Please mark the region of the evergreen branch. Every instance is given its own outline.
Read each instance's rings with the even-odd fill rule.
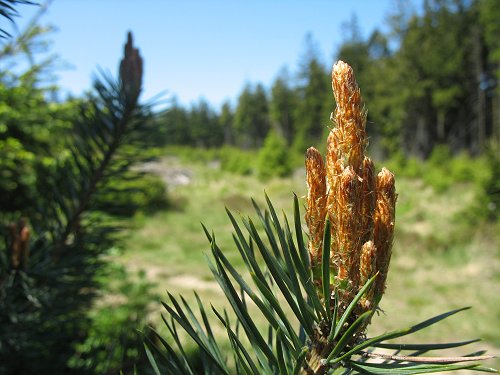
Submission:
[[[368,347],[373,346],[381,342],[392,339],[409,335],[428,327],[441,321],[459,312],[460,312],[470,308],[466,307],[447,312],[426,320],[425,321],[405,329],[397,330],[380,335],[366,340],[350,349],[350,350],[335,358],[330,360],[328,364],[333,365],[355,354]]]
[[[327,341],[333,342],[340,333],[344,327],[350,317],[352,312],[356,306],[358,302],[366,293],[376,279],[377,275],[375,275],[366,283],[351,302],[342,315],[338,322],[334,322],[335,329],[331,331]],[[370,311],[372,314],[374,312]]]
[[[102,181],[105,172],[109,166],[113,157],[121,143],[122,138],[125,130],[125,126],[130,119],[130,114],[126,113],[121,123],[117,127],[119,132],[113,140],[97,168],[93,170],[88,185],[83,193],[79,198],[79,204],[71,215],[58,239],[56,240],[55,251],[55,259],[57,260],[60,256],[69,236],[74,232],[80,221],[82,215],[89,207],[90,202],[97,189],[97,185]]]

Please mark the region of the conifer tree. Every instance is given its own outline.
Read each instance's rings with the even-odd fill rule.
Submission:
[[[298,77],[297,97],[298,97],[297,105],[295,109],[295,132],[294,147],[298,152],[302,153],[312,144],[317,144],[324,133],[328,123],[324,121],[325,116],[331,112],[331,108],[326,105],[329,101],[329,88],[326,71],[322,63],[317,49],[311,35],[306,36],[306,50],[301,62]]]
[[[246,84],[238,99],[238,102],[234,117],[234,123],[235,137],[237,144],[244,148],[257,148],[261,146],[270,128],[269,117],[269,111],[267,97],[264,87],[260,84],[254,85]]]
[[[284,68],[274,82],[271,89],[270,110],[270,119],[273,127],[286,141],[288,145],[291,145],[293,141],[295,132],[295,120],[293,110],[295,106],[296,98],[296,94],[289,83],[290,80],[288,71]]]
[[[106,75],[94,83],[95,94],[81,104],[79,114],[67,136],[68,146],[57,158],[57,164],[52,173],[41,176],[35,210],[43,220],[29,217],[20,217],[0,232],[2,239],[0,251],[0,374],[65,374],[73,372],[68,361],[75,355],[76,345],[85,339],[89,325],[88,311],[99,289],[98,277],[104,269],[103,255],[114,241],[116,228],[96,210],[95,203],[111,178],[122,175],[134,160],[122,155],[123,145],[141,141],[137,134],[150,118],[150,106],[139,104],[138,99],[142,88],[143,60],[129,33],[120,65],[118,80]]]

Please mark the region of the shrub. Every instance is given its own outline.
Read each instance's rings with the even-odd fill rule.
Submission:
[[[488,158],[491,172],[489,178],[485,180],[484,185],[484,190],[486,194],[488,201],[488,205],[487,207],[489,212],[488,216],[492,219],[497,221],[500,216],[500,145],[491,145],[491,146],[488,152]]]
[[[441,193],[445,191],[457,183],[472,183],[479,187],[484,185],[486,180],[490,179],[490,168],[491,162],[487,161],[485,157],[481,157],[471,158],[468,154],[464,153],[454,156],[452,156],[449,150],[446,146],[441,145],[436,147],[426,161],[421,161],[414,157],[406,157],[401,154],[397,154],[390,159],[386,163],[397,176],[422,179],[426,185],[431,186],[436,192]]]
[[[255,153],[251,151],[243,150],[234,147],[226,146],[219,150],[219,157],[221,170],[241,175],[250,175],[253,171],[253,164],[252,162],[255,157]]]
[[[413,178],[421,178],[423,175],[424,163],[414,157],[405,157],[402,153],[398,153],[385,162],[386,166],[391,170],[394,171],[395,175],[402,177]]]
[[[142,337],[139,331],[143,331],[147,327],[151,303],[158,298],[150,290],[155,286],[147,280],[144,272],[138,272],[133,278],[122,266],[110,266],[106,274],[100,282],[103,286],[101,299],[89,313],[90,324],[85,341],[76,346],[76,354],[69,363],[70,367],[81,373],[104,374],[118,373],[129,374],[134,373],[134,369],[139,370],[142,375],[148,370],[147,359],[142,344]]]
[[[113,178],[108,181],[97,198],[95,204],[95,208],[108,214],[127,217],[133,215],[138,211],[142,211],[147,213],[151,213],[168,207],[168,202],[166,188],[164,181],[158,176],[151,174],[145,174],[135,171],[128,171],[122,176]]]
[[[216,159],[217,151],[216,149],[186,146],[169,146],[166,150],[167,154],[172,156],[177,157],[182,161],[186,163],[203,163],[205,164],[212,161]]]
[[[258,174],[261,178],[266,179],[273,176],[284,177],[290,174],[291,170],[291,164],[290,162],[288,148],[285,140],[274,131],[270,131],[265,140],[263,146],[259,152],[258,157],[257,166]]]
[[[485,219],[493,221],[497,221],[500,216],[500,147],[493,143],[490,144],[485,157],[477,160],[475,173],[477,184],[477,199],[470,208],[468,214],[465,218],[475,223]]]

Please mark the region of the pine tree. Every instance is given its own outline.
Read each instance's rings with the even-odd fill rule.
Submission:
[[[234,144],[234,114],[232,109],[230,103],[226,101],[222,104],[221,112],[218,118],[219,126],[223,133],[223,140],[224,138],[223,145],[230,145]]]
[[[325,69],[322,63],[317,49],[311,35],[306,36],[306,50],[301,62],[298,76],[299,82],[297,90],[298,102],[295,115],[295,132],[294,147],[298,152],[303,153],[308,146],[317,143],[325,132],[327,125],[324,120],[326,114],[331,113],[331,108],[327,107],[329,92],[329,83],[326,78]]]
[[[275,80],[271,89],[270,110],[270,117],[273,128],[285,139],[288,145],[291,145],[293,141],[295,133],[295,122],[293,108],[295,107],[296,97],[295,93],[292,87],[290,87],[290,78],[287,70],[284,68]]]
[[[40,183],[36,209],[41,218],[20,218],[1,231],[3,247],[0,251],[0,374],[43,374],[70,373],[69,360],[75,355],[76,345],[85,339],[90,322],[88,312],[99,288],[98,277],[104,269],[105,263],[103,256],[115,238],[116,227],[106,220],[95,208],[96,199],[111,179],[123,174],[134,160],[126,157],[124,145],[141,141],[137,133],[150,119],[151,107],[138,104],[142,83],[142,59],[129,33],[117,80],[105,75],[94,83],[95,95],[81,104],[79,113],[67,137],[69,144],[57,161],[53,173],[45,175]]]
[[[234,123],[235,137],[237,144],[244,148],[259,148],[262,144],[270,128],[269,115],[269,109],[266,92],[261,83],[254,86],[247,84],[244,88],[238,99],[237,107],[235,112]]]

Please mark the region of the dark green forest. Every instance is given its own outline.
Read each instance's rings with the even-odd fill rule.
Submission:
[[[369,105],[367,125],[372,152],[377,158],[407,170],[407,174],[418,175],[423,165],[434,165],[438,175],[452,160],[466,160],[454,170],[462,182],[474,178],[474,158],[481,158],[491,170],[480,186],[489,211],[470,220],[497,220],[500,203],[500,2],[496,0],[426,0],[416,13],[409,12],[404,0],[390,15],[388,32],[373,30],[365,40],[354,16],[346,25],[344,41],[330,61],[324,61],[312,35],[307,35],[297,70],[282,69],[268,88],[260,82],[246,82],[236,100],[215,108],[203,99],[187,108],[168,97],[166,109],[159,110],[156,102],[141,102],[143,59],[131,33],[124,37],[124,47],[114,46],[120,66],[116,75],[98,71],[87,95],[59,100],[59,89],[50,77],[57,75],[56,60],[48,47],[52,31],[37,16],[15,35],[2,27],[0,37],[0,374],[106,374],[153,373],[143,347],[152,306],[159,299],[144,273],[131,271],[108,260],[135,224],[129,220],[139,212],[145,214],[178,209],[159,177],[133,167],[162,155],[166,149],[193,154],[203,149],[214,154],[227,169],[243,176],[257,170],[260,179],[288,175],[302,166],[305,150],[313,144],[320,148],[330,126],[329,117],[335,105],[331,90],[331,66],[335,60],[346,60],[354,69],[365,100]],[[0,0],[0,18],[9,24],[18,22],[20,4],[42,7],[36,1]],[[107,304],[104,295],[119,298],[121,305]]]
[[[384,33],[375,29],[367,39],[363,39],[355,17],[345,24],[345,40],[331,60],[324,62],[311,34],[306,37],[306,45],[297,71],[282,70],[269,88],[259,83],[246,83],[234,104],[226,103],[220,108],[211,108],[204,100],[187,108],[180,107],[174,99],[170,110],[159,118],[159,129],[165,143],[209,148],[230,145],[245,149],[260,148],[271,128],[279,133],[293,149],[302,153],[309,144],[317,144],[326,131],[327,119],[333,108],[329,76],[332,63],[339,59],[349,62],[357,72],[366,102],[370,104],[368,119],[374,146],[376,144],[384,158],[399,153],[424,159],[428,158],[435,146],[444,145],[454,154],[466,152],[472,155],[483,154],[490,139],[498,139],[500,131],[500,108],[497,85],[499,71],[498,4],[494,1],[425,1],[423,7],[416,15],[409,12],[404,0],[390,17],[390,31]]]

